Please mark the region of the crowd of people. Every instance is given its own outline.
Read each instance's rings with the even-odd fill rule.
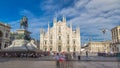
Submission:
[[[7,53],[0,53],[0,57],[33,57],[34,58],[42,56],[41,55],[40,53],[23,53],[25,52],[21,53],[14,53],[16,52],[11,53],[5,52]]]
[[[72,62],[69,61],[72,61],[72,59],[76,59],[78,56],[79,61],[80,59],[80,54],[74,53],[76,52],[70,53],[66,53],[62,52],[64,53],[56,53],[54,56],[54,57],[56,60],[56,66],[59,68],[71,68],[69,67],[73,68],[73,66]]]

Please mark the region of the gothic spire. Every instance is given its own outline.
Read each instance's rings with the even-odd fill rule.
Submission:
[[[57,17],[55,16],[53,20],[53,23],[56,23],[57,21]]]
[[[72,23],[70,23],[70,28],[72,28]]]
[[[63,14],[63,18],[62,20],[65,24],[66,22],[66,18]]]
[[[50,30],[50,26],[48,21],[48,32]]]

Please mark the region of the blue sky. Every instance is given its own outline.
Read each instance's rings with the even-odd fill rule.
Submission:
[[[14,31],[19,28],[19,21],[22,17],[23,16],[27,16],[29,20],[29,29],[32,33],[31,37],[32,36],[34,38],[39,39],[40,29],[41,28],[43,28],[47,30],[47,25],[49,21],[52,28],[52,21],[54,16],[57,16],[59,20],[61,19],[64,14],[67,18],[67,22],[68,26],[71,22],[73,24],[73,28],[75,28],[78,26],[80,27],[81,33],[81,37],[82,43],[85,43],[89,41],[89,40],[96,41],[102,41],[103,39],[103,35],[101,31],[103,28],[107,29],[107,31],[105,35],[105,39],[107,40],[111,40],[111,34],[110,30],[114,27],[120,25],[120,0],[0,0],[0,21],[4,22],[10,25],[11,25],[12,29],[10,30]]]

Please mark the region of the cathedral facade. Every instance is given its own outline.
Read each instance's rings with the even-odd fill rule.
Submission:
[[[71,23],[69,28],[67,25],[65,16],[64,18],[63,16],[62,21],[57,21],[57,20],[56,16],[53,20],[53,27],[50,28],[49,24],[48,23],[48,28],[46,33],[45,30],[41,28],[40,31],[40,50],[47,51],[63,52],[80,52],[81,47],[81,43],[80,40],[81,42],[80,37],[80,29],[78,26],[75,31],[74,29],[73,31],[72,26],[72,25]]]

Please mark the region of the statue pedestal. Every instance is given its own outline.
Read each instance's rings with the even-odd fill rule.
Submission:
[[[23,26],[23,29],[19,29],[11,35],[12,43],[11,45],[5,48],[0,51],[1,56],[10,56],[8,57],[12,56],[16,56],[17,57],[22,55],[25,54],[26,56],[27,57],[30,52],[32,55],[36,55],[36,51],[38,50],[37,46],[35,45],[33,40],[31,40],[30,34],[32,33],[27,30],[28,26],[27,19],[26,17],[23,17],[20,22],[20,27],[22,28]]]
[[[30,40],[31,39],[30,34],[32,33],[24,29],[20,29],[18,30],[17,31],[17,38],[15,39],[21,39]]]
[[[20,40],[15,40],[11,43],[13,44],[8,47],[3,49],[3,51],[33,51],[37,50],[37,47],[34,43],[32,39],[31,42],[27,41],[28,40],[18,39]]]
[[[20,29],[16,31],[18,32],[16,33],[21,34],[30,35],[32,33],[24,29]]]
[[[12,43],[12,45],[8,46],[8,47],[3,49],[3,51],[33,51],[37,50],[37,46],[35,45],[33,40],[30,40],[30,34],[32,33],[24,29],[21,29],[17,30],[16,34],[17,32],[17,36],[15,37],[17,37]]]

